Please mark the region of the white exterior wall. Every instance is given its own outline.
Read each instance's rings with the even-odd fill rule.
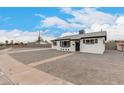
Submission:
[[[70,47],[60,47],[60,41],[55,41],[57,42],[57,46],[53,46],[53,45],[52,43],[52,48],[55,49],[63,51],[73,51],[71,52],[75,51],[75,41],[70,41]]]
[[[57,43],[57,47],[56,48],[57,50],[61,50],[60,47],[60,41],[56,41]]]
[[[99,54],[103,54],[105,50],[105,46],[104,42],[105,38],[104,37],[102,38],[97,38],[98,40],[98,43],[94,44],[85,44],[83,43],[83,39],[80,40],[80,52],[94,53]],[[57,46],[53,46],[53,45],[52,43],[52,48],[57,50],[66,51],[70,51],[74,52],[75,50],[75,41],[70,41],[70,47],[60,47],[60,41],[57,41]],[[94,38],[89,38],[92,39]],[[96,38],[95,38],[95,39],[96,39]]]
[[[54,46],[52,42],[52,49],[57,49],[57,46]]]
[[[83,43],[83,39],[80,40],[80,52],[94,53],[99,54],[103,54],[105,50],[104,38],[96,38],[98,39],[98,43],[94,44],[85,44]]]
[[[75,51],[75,41],[70,41],[70,47],[61,47],[60,49],[63,51],[73,51],[71,52]]]
[[[56,41],[57,43],[56,47],[55,44],[54,46],[52,42],[52,49],[60,50],[60,42],[58,41]]]

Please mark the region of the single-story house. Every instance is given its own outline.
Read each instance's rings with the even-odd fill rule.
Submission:
[[[75,35],[60,37],[56,39],[52,40],[52,48],[58,50],[65,51],[69,51],[76,52],[74,51],[85,52],[90,53],[103,54],[105,50],[105,42],[107,38],[106,33],[106,31],[101,31],[101,32],[85,33],[80,33],[79,31],[79,34]]]
[[[122,51],[124,51],[124,41],[119,40],[121,41],[116,41],[117,50]]]

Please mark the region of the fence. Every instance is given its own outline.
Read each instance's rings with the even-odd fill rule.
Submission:
[[[117,50],[117,47],[116,42],[112,41],[113,42],[107,42],[105,46],[106,50]]]
[[[22,45],[11,45],[12,48],[51,48],[51,44],[24,44]]]

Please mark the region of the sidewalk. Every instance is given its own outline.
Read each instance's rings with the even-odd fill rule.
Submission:
[[[14,83],[3,73],[1,69],[0,70],[0,85],[14,85]]]

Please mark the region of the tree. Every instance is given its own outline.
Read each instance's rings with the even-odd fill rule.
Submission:
[[[9,41],[7,40],[6,39],[5,44],[8,45]]]

